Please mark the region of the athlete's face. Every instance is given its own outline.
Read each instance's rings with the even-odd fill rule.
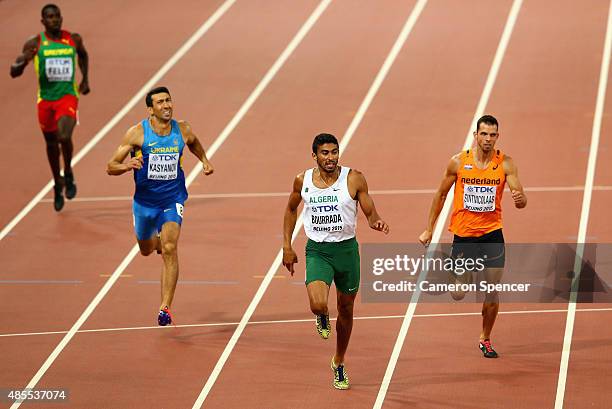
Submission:
[[[480,149],[485,153],[489,152],[493,150],[499,136],[498,130],[496,125],[492,125],[484,123],[481,123],[479,127],[478,132],[474,132],[474,137]]]
[[[172,99],[168,93],[160,93],[152,95],[152,107],[148,108],[150,115],[151,115],[162,121],[170,121],[172,118],[173,108]]]
[[[335,172],[337,167],[339,156],[339,148],[337,144],[331,143],[326,143],[318,147],[317,152],[312,154],[314,159],[315,159],[320,170],[330,173]]]
[[[41,22],[45,28],[46,31],[54,33],[59,32],[61,28],[63,20],[59,9],[53,7],[49,7],[45,9]]]

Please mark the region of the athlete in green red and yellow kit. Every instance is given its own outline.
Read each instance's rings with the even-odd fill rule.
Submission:
[[[22,53],[11,66],[10,75],[14,78],[21,75],[29,61],[33,60],[38,80],[38,120],[46,141],[47,155],[55,183],[54,190],[54,209],[59,212],[64,206],[64,189],[67,200],[74,198],[77,191],[71,166],[73,150],[72,133],[77,120],[78,93],[86,94],[90,92],[88,81],[88,55],[80,35],[62,30],[62,17],[59,7],[53,4],[48,4],[43,7],[41,12],[44,31],[28,39],[23,47]],[[76,87],[75,76],[75,68],[77,56],[82,78],[80,85]],[[64,161],[64,178],[60,173],[60,146]]]
[[[349,379],[344,366],[344,359],[352,330],[354,302],[359,288],[360,278],[360,264],[358,244],[355,238],[357,219],[357,208],[359,203],[371,229],[389,233],[389,226],[381,219],[369,194],[365,176],[357,170],[338,165],[339,155],[339,143],[333,135],[324,133],[316,136],[312,145],[312,156],[318,166],[296,176],[284,216],[283,265],[293,274],[297,256],[292,247],[292,236],[297,220],[297,210],[300,203],[304,202],[303,224],[308,241],[306,247],[306,286],[311,310],[316,316],[316,330],[323,339],[327,339],[331,331],[328,309],[328,298],[332,280],[336,286],[338,315],[336,325],[337,338],[336,352],[331,361],[331,366],[334,375],[333,386],[338,389],[349,389]]]

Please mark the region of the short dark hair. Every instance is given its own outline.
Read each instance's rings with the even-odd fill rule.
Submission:
[[[497,127],[499,130],[499,126],[498,122],[496,118],[490,115],[484,115],[478,119],[476,126],[476,132],[478,132],[479,128],[482,123],[484,123],[488,125],[493,125]]]
[[[45,16],[45,11],[48,9],[54,9],[61,13],[60,9],[57,5],[52,3],[47,3],[41,10],[41,17],[44,18]]]
[[[331,143],[335,144],[335,145],[339,146],[339,144],[335,136],[331,134],[325,133],[321,133],[314,138],[312,145],[312,150],[315,155],[318,151],[318,147],[324,144]]]
[[[170,95],[169,89],[163,86],[162,86],[157,87],[152,89],[146,94],[145,101],[147,107],[152,107],[153,105],[152,100],[152,96],[156,94],[165,93],[166,93]]]

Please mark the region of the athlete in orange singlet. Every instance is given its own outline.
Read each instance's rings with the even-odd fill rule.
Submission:
[[[505,261],[505,250],[502,229],[501,200],[505,184],[508,184],[516,207],[520,209],[526,206],[527,200],[518,176],[517,168],[512,159],[494,147],[499,137],[498,122],[493,116],[485,115],[478,120],[474,134],[475,143],[473,148],[459,153],[452,157],[431,206],[426,230],[419,236],[419,241],[426,246],[431,242],[434,227],[451,187],[455,185],[452,214],[449,229],[454,234],[452,258],[483,258],[485,262],[485,278],[488,283],[498,283],[501,278]],[[488,293],[482,307],[483,323],[479,346],[485,357],[494,359],[498,356],[491,345],[490,336],[499,308],[499,298],[497,293]],[[452,274],[456,282],[464,282],[469,279],[467,274],[460,276]],[[452,297],[457,300],[465,297],[465,292],[451,292]]]

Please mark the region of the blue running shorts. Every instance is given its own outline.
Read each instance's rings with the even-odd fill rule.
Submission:
[[[133,207],[134,228],[138,240],[146,240],[152,238],[161,231],[163,225],[168,222],[175,222],[181,225],[182,223],[184,203],[178,202],[163,208],[152,208],[141,205],[134,200]]]

